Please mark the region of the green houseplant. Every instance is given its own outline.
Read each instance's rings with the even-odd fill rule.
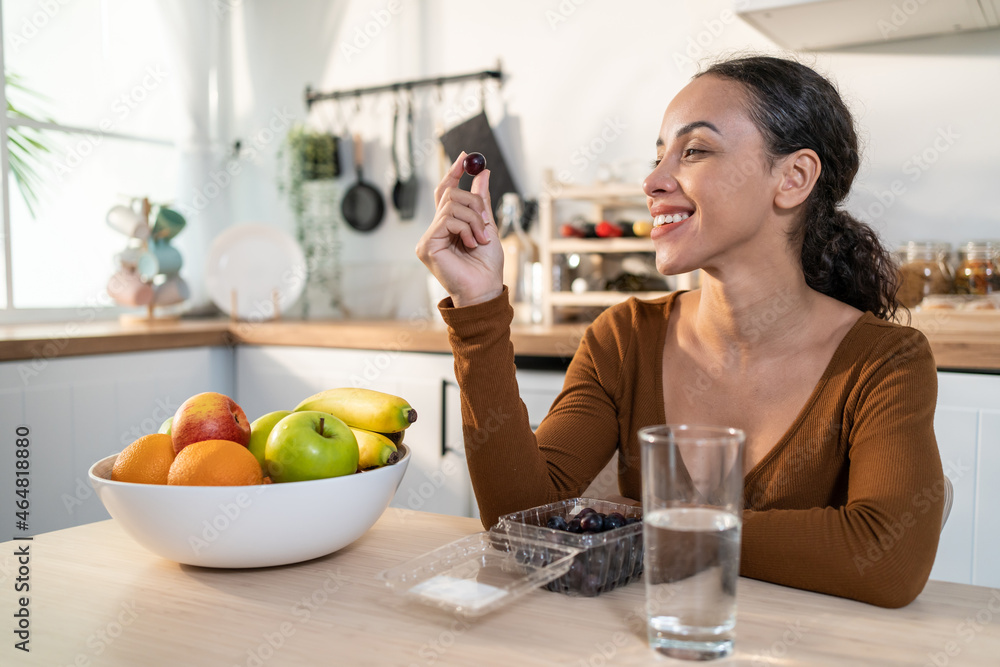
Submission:
[[[302,317],[309,318],[313,306],[325,300],[329,305],[329,315],[337,316],[345,314],[341,297],[340,228],[342,224],[339,202],[340,192],[336,179],[341,173],[339,161],[339,140],[335,135],[315,131],[296,124],[289,131],[278,152],[279,170],[278,191],[287,195],[296,224],[296,233],[306,258],[306,287],[302,300]]]
[[[40,132],[36,129],[22,125],[17,125],[8,128],[8,144],[9,167],[30,214],[34,217],[40,198],[43,182],[38,172],[41,155],[51,153],[51,149]],[[34,120],[20,105],[16,106],[10,99],[10,92],[16,92],[26,100],[45,101],[44,97],[26,86],[18,75],[8,72],[4,74],[7,91],[7,113],[9,117]]]

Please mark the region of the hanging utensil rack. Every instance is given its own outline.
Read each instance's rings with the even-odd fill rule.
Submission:
[[[499,61],[495,69],[455,75],[423,78],[355,89],[324,92],[312,90],[308,85],[305,90],[305,101],[307,109],[311,109],[313,103],[328,100],[335,100],[347,98],[358,98],[364,95],[368,95],[405,90],[428,86],[434,86],[441,87],[448,84],[477,80],[485,81],[491,79],[495,79],[503,83],[503,73]]]

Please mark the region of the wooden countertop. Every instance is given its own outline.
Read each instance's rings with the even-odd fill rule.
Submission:
[[[421,352],[451,353],[443,323],[426,319],[399,321],[311,321],[239,322],[217,319],[125,324],[117,321],[0,326],[0,361],[21,360],[41,360],[57,357],[214,345],[283,345]],[[1000,312],[926,311],[912,313],[911,324],[925,333],[930,340],[939,369],[964,369],[1000,372]],[[551,326],[512,326],[512,340],[516,355],[560,358],[567,361],[573,356],[586,324],[562,324]]]
[[[644,627],[644,587],[640,581],[594,598],[579,598],[538,590],[498,612],[470,621],[396,597],[375,577],[379,572],[482,528],[477,520],[390,508],[369,532],[353,544],[329,556],[290,566],[242,570],[209,569],[175,564],[144,550],[111,520],[38,535],[31,541],[4,542],[0,559],[6,581],[1,605],[9,626],[18,601],[12,584],[19,567],[14,550],[28,546],[30,654],[14,649],[15,637],[9,630],[0,650],[0,664],[19,665],[409,665],[515,665],[592,664],[643,665],[664,662],[647,648]],[[739,579],[736,654],[719,665],[917,665],[928,664],[995,665],[1000,649],[1000,592],[988,588],[934,581],[911,605],[896,611],[743,578]]]

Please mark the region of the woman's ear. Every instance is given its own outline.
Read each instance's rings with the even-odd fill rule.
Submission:
[[[821,173],[821,164],[817,154],[811,149],[801,149],[784,157],[781,161],[779,166],[781,177],[774,201],[775,206],[782,209],[792,209],[806,201]]]

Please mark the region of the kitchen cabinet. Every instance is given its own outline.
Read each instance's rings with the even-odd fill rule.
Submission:
[[[590,238],[560,238],[558,232],[559,225],[570,220],[569,209],[576,208],[577,212],[590,222],[649,219],[645,196],[640,187],[621,183],[599,184],[587,187],[580,187],[551,182],[539,197],[540,255],[544,279],[542,289],[543,321],[548,325],[560,320],[560,310],[593,307],[607,307],[621,302],[632,296],[643,298],[654,298],[668,293],[668,283],[664,279],[662,290],[643,292],[610,291],[602,289],[574,292],[565,285],[554,285],[554,270],[557,265],[566,266],[565,261],[557,261],[558,257],[568,258],[574,255],[596,255],[602,260],[619,260],[626,255],[643,255],[651,262],[653,255],[652,243],[648,237]],[[677,289],[690,287],[690,275],[676,277]],[[614,275],[584,276],[596,284]],[[584,207],[585,213],[579,213],[580,206]],[[654,278],[662,279],[657,273]]]
[[[886,0],[741,0],[735,3],[737,15],[778,44],[791,50],[819,50],[866,44],[874,44],[975,30],[1000,27],[1000,0],[958,0],[941,2]]]
[[[0,497],[6,503],[0,526],[3,535],[30,535],[110,518],[91,488],[87,471],[95,461],[117,452],[141,435],[154,432],[191,395],[206,391],[233,393],[232,350],[227,347],[204,347],[191,349],[0,362],[0,470]],[[21,425],[28,430],[29,445],[28,530],[22,531],[15,526],[14,499],[15,429]]]
[[[939,376],[938,402],[935,418],[935,430],[944,469],[954,485],[954,500],[950,516],[941,536],[937,559],[930,577],[950,581],[995,587],[1000,586],[1000,568],[996,555],[1000,550],[1000,439],[1000,375],[941,372]]]

